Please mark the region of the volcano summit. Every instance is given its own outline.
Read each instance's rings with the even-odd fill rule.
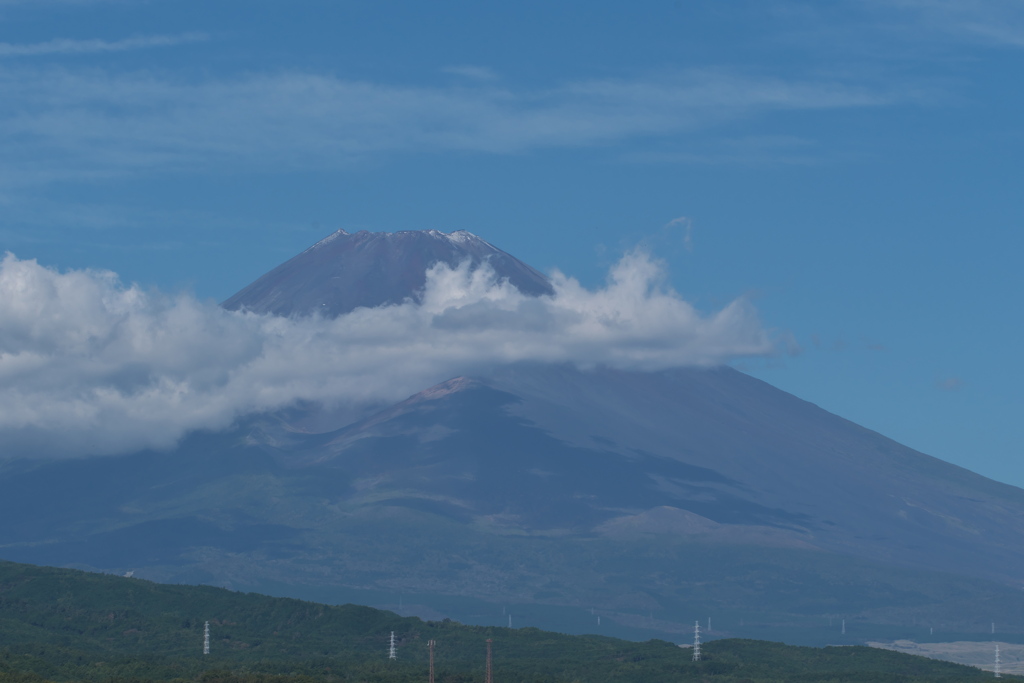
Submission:
[[[317,314],[334,317],[361,307],[373,307],[420,300],[429,268],[439,263],[454,267],[466,260],[474,270],[486,262],[500,279],[505,279],[526,295],[553,294],[552,286],[544,275],[471,233],[464,231],[445,233],[436,230],[389,233],[372,233],[365,231],[352,234],[339,230],[260,278],[225,301],[222,306],[230,310],[246,309],[258,313],[271,313],[282,316]]]

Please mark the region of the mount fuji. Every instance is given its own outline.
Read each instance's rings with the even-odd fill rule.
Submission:
[[[8,459],[0,469],[0,558],[124,573],[163,581],[205,583],[322,600],[363,602],[436,618],[444,616],[480,623],[502,623],[511,609],[521,625],[639,637],[679,637],[699,618],[715,616],[715,634],[781,638],[795,642],[836,642],[829,619],[846,619],[849,641],[912,636],[926,627],[971,638],[995,622],[1024,634],[1024,492],[915,451],[727,366],[645,372],[530,362],[512,364],[448,380],[339,424],[328,424],[315,404],[248,416],[223,433],[195,432],[170,451],[56,461]],[[241,290],[222,304],[226,309],[284,316],[339,316],[357,308],[418,301],[433,264],[483,266],[531,297],[552,295],[552,284],[539,272],[468,232],[345,233],[341,230]]]

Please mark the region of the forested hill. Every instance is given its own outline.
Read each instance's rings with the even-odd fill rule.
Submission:
[[[431,622],[355,605],[331,606],[200,586],[162,585],[141,580],[0,561],[0,682],[174,680],[210,683],[283,683],[303,681],[427,681],[428,641],[435,640],[437,683],[467,683],[483,680],[486,639],[493,639],[494,681],[569,682],[785,681],[985,681],[992,675],[973,668],[864,647],[803,648],[752,640],[723,640],[705,643],[703,661],[692,662],[691,651],[663,641],[631,642],[599,636],[570,636],[537,630],[465,626],[451,621]],[[211,655],[202,655],[203,627],[207,619],[211,626]],[[397,660],[389,661],[387,655],[391,631],[397,638]]]

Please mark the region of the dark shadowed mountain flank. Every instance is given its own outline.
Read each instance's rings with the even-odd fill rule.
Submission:
[[[318,313],[327,317],[336,317],[358,308],[400,303],[407,299],[419,302],[428,268],[440,262],[454,268],[466,260],[473,270],[486,262],[500,279],[506,279],[525,294],[536,296],[554,293],[550,283],[543,274],[467,231],[444,233],[436,230],[375,233],[364,231],[352,234],[339,230],[261,277],[222,303],[229,311],[242,309],[285,316]]]

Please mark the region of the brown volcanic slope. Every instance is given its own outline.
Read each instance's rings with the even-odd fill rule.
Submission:
[[[526,533],[700,535],[795,547],[812,547],[868,559],[983,577],[1018,585],[1024,553],[1024,491],[917,452],[732,369],[688,369],[651,373],[606,370],[583,371],[567,366],[523,365],[505,368],[478,379],[459,378],[430,389],[378,415],[329,435],[325,442],[287,455],[292,465],[338,468],[366,483],[354,500],[444,501],[454,517],[491,520]]]

